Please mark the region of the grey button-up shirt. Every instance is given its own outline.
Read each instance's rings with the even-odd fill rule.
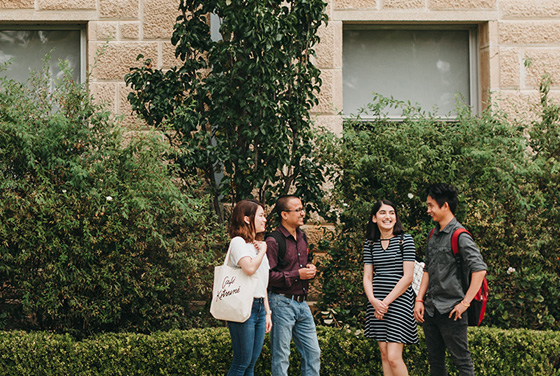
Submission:
[[[451,239],[455,230],[463,227],[454,217],[451,222],[441,230],[438,223],[432,236],[428,241],[426,249],[425,266],[424,271],[428,272],[429,276],[429,281],[428,288],[425,299],[425,310],[430,316],[434,316],[434,309],[443,314],[447,314],[458,304],[463,300],[465,293],[462,287],[461,277],[458,272],[451,245]],[[462,234],[458,239],[459,251],[462,258],[463,266],[463,274],[468,275],[475,272],[487,270],[487,266],[483,260],[481,253],[471,237],[467,234]],[[469,277],[466,281],[470,281]]]

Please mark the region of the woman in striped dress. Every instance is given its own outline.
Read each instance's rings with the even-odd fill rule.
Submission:
[[[418,344],[417,325],[413,315],[414,295],[411,286],[413,276],[415,256],[415,247],[413,239],[409,234],[405,234],[394,204],[386,200],[380,200],[374,205],[366,231],[366,240],[364,246],[364,275],[363,279],[364,289],[369,301],[366,319],[365,336],[377,340],[380,348],[384,376],[392,376],[409,375],[402,357],[403,344]]]

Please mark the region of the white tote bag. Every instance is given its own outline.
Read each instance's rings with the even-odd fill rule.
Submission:
[[[251,315],[254,294],[258,280],[258,276],[256,272],[251,276],[247,275],[240,267],[232,267],[228,265],[228,260],[230,256],[231,246],[228,250],[223,266],[215,266],[213,291],[210,312],[215,319],[237,322],[245,322]]]
[[[418,297],[418,294],[421,282],[423,275],[425,263],[421,262],[415,261],[415,264],[413,278],[412,287],[414,292]]]

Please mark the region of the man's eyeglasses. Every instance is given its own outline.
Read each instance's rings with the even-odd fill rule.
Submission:
[[[298,213],[306,210],[302,207],[300,208],[288,210],[282,210],[285,212],[298,212]]]

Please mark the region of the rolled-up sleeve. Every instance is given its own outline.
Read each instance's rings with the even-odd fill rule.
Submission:
[[[487,270],[487,264],[483,260],[481,253],[471,236],[465,233],[459,236],[458,243],[461,256],[464,264],[469,272],[472,273]]]

